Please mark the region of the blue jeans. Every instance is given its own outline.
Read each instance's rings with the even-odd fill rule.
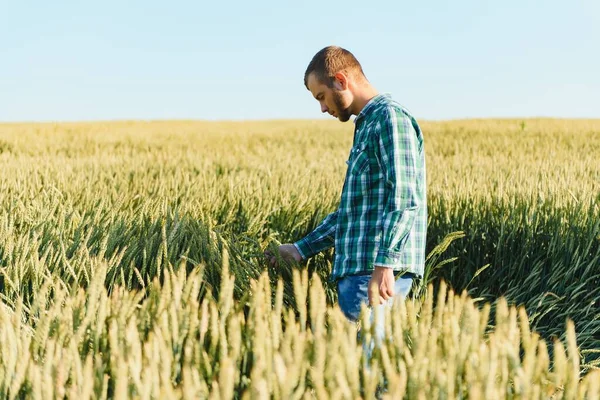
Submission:
[[[338,293],[338,301],[340,308],[349,321],[353,322],[357,322],[360,314],[362,304],[369,305],[368,300],[368,284],[371,278],[370,274],[364,275],[355,275],[345,277],[338,281],[337,285]],[[414,275],[410,273],[405,273],[395,279],[394,296],[383,304],[376,306],[378,316],[375,328],[375,338],[378,343],[384,338],[385,330],[385,307],[390,307],[395,299],[399,297],[406,298],[412,286]],[[373,343],[365,344],[365,349],[368,359],[373,348]],[[371,308],[370,319],[371,324],[374,324],[375,313]]]

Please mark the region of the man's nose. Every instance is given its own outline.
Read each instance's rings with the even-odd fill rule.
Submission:
[[[327,106],[323,103],[321,103],[321,109],[322,113],[327,112],[328,110]]]

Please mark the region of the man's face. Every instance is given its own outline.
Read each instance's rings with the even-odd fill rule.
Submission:
[[[322,83],[316,78],[314,73],[310,73],[307,80],[307,85],[312,94],[315,98],[320,103],[322,112],[327,112],[331,115],[337,118],[342,122],[348,121],[352,115],[349,109],[351,102],[348,96],[349,94],[347,90],[343,90],[342,85],[336,80],[333,88],[329,88],[326,84]]]

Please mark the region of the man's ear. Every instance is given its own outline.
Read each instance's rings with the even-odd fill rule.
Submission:
[[[348,89],[348,78],[346,74],[342,72],[337,72],[334,76],[334,87],[339,90],[344,90]]]

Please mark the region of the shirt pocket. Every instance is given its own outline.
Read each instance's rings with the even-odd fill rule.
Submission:
[[[348,173],[352,175],[360,175],[368,171],[369,167],[369,157],[367,149],[367,143],[359,143],[351,149],[349,158],[346,162],[348,165]]]

